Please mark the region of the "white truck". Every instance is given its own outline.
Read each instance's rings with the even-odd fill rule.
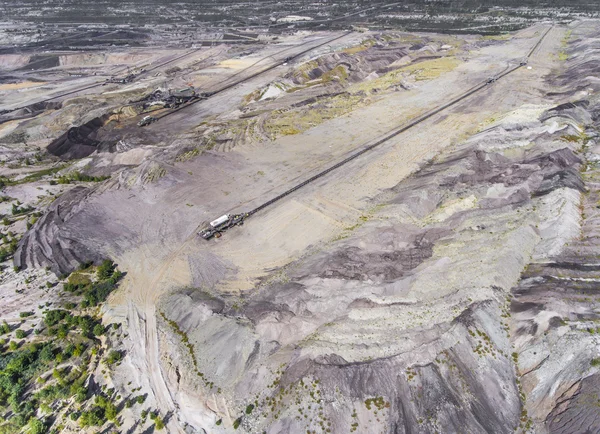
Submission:
[[[245,218],[248,214],[225,214],[214,220],[209,223],[209,227],[199,232],[199,235],[208,240],[213,237],[219,238],[223,231],[233,226],[242,225]]]
[[[157,119],[152,116],[146,116],[140,121],[139,121],[137,125],[140,127],[142,127],[148,125],[157,120]]]

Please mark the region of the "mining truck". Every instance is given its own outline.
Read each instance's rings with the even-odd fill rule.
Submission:
[[[213,237],[219,238],[222,234],[222,232],[231,227],[238,225],[242,225],[245,218],[248,214],[225,214],[209,223],[209,227],[199,232],[199,235],[208,240]]]
[[[139,121],[137,125],[140,127],[146,126],[157,120],[157,119],[151,116],[146,116],[140,121]]]

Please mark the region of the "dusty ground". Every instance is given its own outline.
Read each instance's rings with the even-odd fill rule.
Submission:
[[[117,387],[133,378],[149,396],[147,404],[167,414],[167,432],[232,432],[238,423],[247,432],[383,432],[459,432],[497,432],[570,430],[558,416],[556,390],[571,387],[562,383],[545,399],[541,390],[556,377],[517,381],[537,359],[528,355],[521,314],[510,320],[511,294],[529,263],[562,256],[565,245],[580,235],[581,195],[585,188],[576,177],[593,122],[593,108],[551,110],[560,104],[594,97],[593,82],[573,87],[563,73],[579,84],[579,54],[597,39],[591,21],[567,26],[542,24],[499,38],[397,33],[352,33],[140,129],[135,124],[143,115],[135,101],[156,90],[190,86],[210,91],[341,34],[303,32],[268,46],[220,47],[154,53],[150,59],[139,53],[60,57],[60,65],[35,74],[59,76],[39,94],[19,85],[5,88],[8,109],[85,87],[105,77],[65,78],[70,68],[99,69],[104,74],[131,69],[140,74],[135,83],[94,87],[60,99],[63,106],[4,123],[0,132],[7,159],[51,145],[69,127],[100,119],[96,126],[67,135],[70,158],[86,146],[85,159],[69,162],[59,174],[77,168],[95,175],[110,174],[112,179],[68,190],[25,235],[15,259],[19,266],[51,267],[56,273],[71,270],[80,261],[112,257],[127,274],[121,287],[105,308],[106,321],[124,323],[126,359],[109,381]],[[246,223],[207,243],[196,233],[220,214],[248,211],[421,114],[520,63],[548,28],[549,32],[526,66],[251,217]],[[577,357],[582,366],[577,379],[587,376],[592,353]],[[139,430],[134,413],[126,413],[123,426]],[[10,55],[12,66],[25,62]],[[580,387],[594,387],[592,379]]]

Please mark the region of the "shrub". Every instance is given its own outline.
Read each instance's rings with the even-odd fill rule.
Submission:
[[[157,430],[161,430],[165,428],[165,427],[164,423],[160,417],[156,417],[155,420],[155,427]]]
[[[5,334],[10,332],[11,331],[10,327],[6,321],[3,321],[2,325],[0,327],[0,334]]]
[[[20,329],[17,329],[15,333],[15,337],[18,339],[22,339],[26,337],[26,334],[24,330]]]
[[[593,358],[590,363],[591,365],[591,366],[595,367],[600,366],[600,358]]]
[[[26,318],[31,316],[35,314],[34,313],[30,311],[25,311],[27,312],[20,312],[19,316],[21,317],[19,318]]]

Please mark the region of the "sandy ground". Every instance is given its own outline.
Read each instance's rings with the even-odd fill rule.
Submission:
[[[46,82],[38,82],[24,81],[26,82],[12,83],[4,84],[0,84],[0,91],[9,90],[14,90],[27,88],[39,86],[46,84]]]

